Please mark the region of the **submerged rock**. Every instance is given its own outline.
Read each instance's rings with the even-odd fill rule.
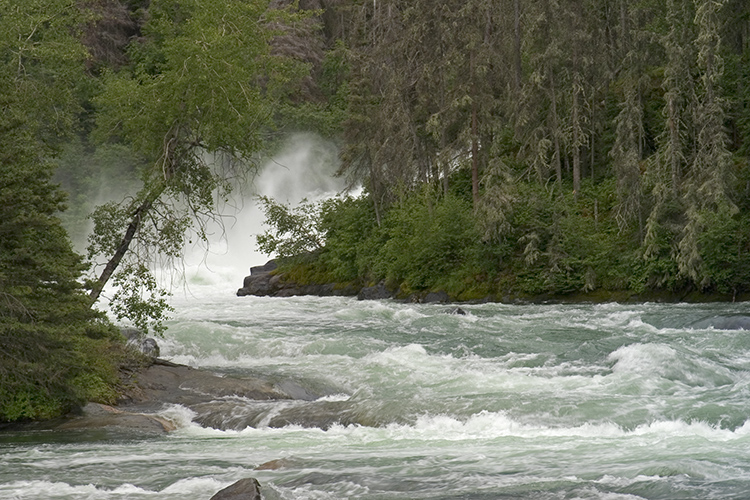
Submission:
[[[286,468],[294,464],[293,460],[286,458],[280,458],[282,459],[277,459],[266,462],[254,468],[254,470],[277,470],[281,469]]]
[[[211,497],[210,500],[261,500],[261,488],[259,482],[253,478],[245,478],[247,479],[242,479],[221,490]]]
[[[697,329],[713,328],[719,330],[750,330],[750,316],[744,315],[730,315],[726,316],[714,316],[702,319],[694,322],[689,325],[690,328]]]

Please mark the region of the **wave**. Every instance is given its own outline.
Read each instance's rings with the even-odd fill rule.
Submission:
[[[199,477],[179,480],[161,490],[152,490],[127,483],[114,487],[104,487],[92,484],[77,485],[64,482],[57,482],[40,480],[30,481],[18,481],[0,484],[0,497],[11,500],[37,500],[45,498],[53,499],[124,500],[135,498],[152,498],[162,500],[184,500],[186,493],[192,498],[209,498],[218,491],[234,481],[220,481],[211,477]]]

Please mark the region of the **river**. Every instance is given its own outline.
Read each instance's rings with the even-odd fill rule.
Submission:
[[[294,380],[322,396],[317,402],[264,403],[269,420],[281,405],[298,405],[302,411],[340,411],[358,423],[323,428],[243,426],[243,409],[260,403],[238,400],[223,430],[197,426],[187,408],[165,407],[161,414],[177,423],[179,429],[159,439],[97,432],[22,432],[0,435],[0,499],[112,499],[207,500],[220,489],[244,477],[258,478],[266,499],[746,499],[750,493],[750,331],[690,328],[691,323],[716,315],[750,314],[749,304],[673,305],[518,305],[482,304],[462,306],[467,315],[448,314],[450,306],[332,298],[303,297],[280,299],[234,296],[226,287],[198,286],[174,300],[176,312],[161,343],[163,358],[223,373]],[[253,470],[271,460],[283,460],[278,470]]]

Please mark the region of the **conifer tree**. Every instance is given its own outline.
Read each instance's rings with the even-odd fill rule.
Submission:
[[[115,397],[118,334],[101,314],[90,308],[80,282],[84,266],[82,257],[76,254],[57,216],[65,199],[64,193],[51,182],[53,167],[51,161],[64,138],[68,137],[80,107],[76,92],[85,80],[85,51],[77,38],[78,28],[85,17],[72,0],[15,2],[0,1],[0,165],[0,421],[56,417],[88,399],[111,402]]]
[[[727,148],[727,139],[725,126],[726,118],[719,86],[723,70],[723,63],[720,53],[720,24],[719,13],[724,3],[711,0],[695,0],[695,14],[697,58],[697,68],[700,74],[692,118],[696,128],[694,151],[688,167],[685,186],[686,223],[679,242],[678,265],[681,273],[703,287],[708,285],[702,270],[702,260],[699,242],[702,233],[705,229],[702,222],[702,211],[714,212],[726,207],[729,214],[736,212],[736,207],[729,197],[729,178],[732,161],[731,154]]]

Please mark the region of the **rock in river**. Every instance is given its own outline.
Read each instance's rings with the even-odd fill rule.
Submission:
[[[260,485],[256,479],[252,478],[247,478],[238,481],[227,487],[221,490],[212,496],[210,500],[261,500]]]

